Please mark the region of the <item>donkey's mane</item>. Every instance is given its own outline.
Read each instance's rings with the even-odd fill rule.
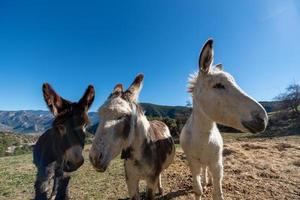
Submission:
[[[67,108],[57,115],[54,119],[52,123],[53,126],[57,126],[56,125],[64,123],[66,118],[70,115],[72,114],[72,108],[71,106]]]
[[[188,80],[188,84],[187,88],[188,86],[187,91],[192,94],[193,94],[197,81],[198,76],[198,72],[193,72],[195,73],[190,74]]]
[[[54,119],[52,123],[52,126],[57,126],[57,125],[65,123],[65,122],[68,118],[69,117],[74,114],[73,111],[75,108],[72,107],[76,104],[74,103],[72,104],[71,105],[71,106],[67,108],[57,115]],[[89,118],[84,115],[83,118],[82,124],[83,123],[89,124],[90,123]]]
[[[188,78],[188,82],[187,91],[193,95],[193,93],[195,89],[197,81],[199,74],[199,72],[193,72],[195,73],[190,74]],[[215,74],[220,73],[227,74],[227,75],[229,74],[225,72],[216,67],[215,67],[209,71],[209,74]]]
[[[136,102],[131,102],[136,106],[137,110],[137,113],[142,114],[144,114],[144,110],[142,106],[138,103]]]
[[[128,102],[129,104],[133,104],[135,105],[137,109],[137,113],[144,113],[144,109],[142,107],[138,102],[134,101],[130,101],[130,95],[132,95],[132,92],[128,90],[124,92],[121,92],[111,93],[109,97],[108,96],[108,100],[114,98],[120,97],[124,100]]]

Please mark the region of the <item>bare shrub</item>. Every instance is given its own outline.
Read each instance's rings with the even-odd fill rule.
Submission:
[[[292,109],[294,112],[298,113],[300,112],[299,108],[300,102],[300,85],[295,83],[292,83],[287,87],[285,92],[278,95],[275,99],[276,99],[281,101],[281,105],[280,105],[282,109]]]

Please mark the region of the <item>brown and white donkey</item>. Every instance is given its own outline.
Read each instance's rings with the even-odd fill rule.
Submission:
[[[144,76],[139,74],[129,88],[124,92],[122,84],[117,84],[105,103],[99,108],[100,123],[96,132],[95,138],[89,154],[91,162],[97,171],[104,172],[107,168],[111,160],[121,154],[121,158],[124,159],[126,179],[130,198],[135,200],[139,199],[139,180],[146,180],[147,184],[147,199],[154,199],[156,188],[161,195],[163,191],[161,184],[161,172],[169,166],[173,162],[175,153],[175,147],[169,129],[163,122],[157,121],[148,121],[141,107],[137,102],[142,83]]]

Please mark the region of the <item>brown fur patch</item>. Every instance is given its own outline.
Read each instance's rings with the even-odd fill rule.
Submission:
[[[149,141],[145,140],[143,146],[143,157],[145,160],[147,165],[152,166],[154,171],[153,172],[153,181],[156,179],[162,170],[163,164],[164,164],[166,160],[168,155],[169,155],[174,151],[175,151],[174,143],[172,137],[168,137],[170,138],[161,139],[154,142],[155,141]]]
[[[127,147],[129,148],[124,149],[121,154],[121,159],[126,159],[124,160],[130,159],[132,155],[131,156],[133,149],[132,147]]]
[[[115,127],[116,132],[120,134],[115,137],[119,137],[122,138],[126,140],[128,137],[130,133],[131,127],[130,125],[131,121],[131,115],[127,115],[125,116],[121,119],[120,119],[121,121],[117,123],[117,125]]]
[[[143,144],[142,147],[142,151],[143,159],[141,162],[142,165],[146,164],[146,165],[150,166],[153,170],[151,177],[151,178],[154,182],[156,180],[163,169],[163,166],[167,159],[169,155],[171,155],[175,150],[174,142],[171,136],[165,133],[168,129],[168,128],[163,122],[155,120],[152,121],[150,121],[150,128],[148,134],[148,138],[150,139],[145,139]],[[138,113],[139,111],[142,115],[143,113],[142,108],[139,106]]]
[[[129,115],[125,117],[124,122],[125,123],[124,126],[123,132],[124,134],[123,133],[124,138],[128,138],[128,135],[129,137],[131,126],[130,128],[131,119],[131,115]]]
[[[161,140],[167,138],[166,134],[164,133],[167,131],[167,127],[163,122],[155,120],[151,121],[150,122],[150,126],[149,135],[151,140],[154,141]]]

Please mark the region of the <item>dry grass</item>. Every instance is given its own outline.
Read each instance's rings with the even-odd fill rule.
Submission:
[[[224,179],[223,186],[225,199],[300,199],[300,155],[299,138],[285,137],[286,138],[268,139],[261,140],[255,139],[238,141],[234,140],[227,141],[224,150]],[[123,164],[121,160],[117,159],[113,162],[109,169],[106,173],[97,173],[91,166],[87,159],[84,165],[73,175],[70,186],[71,198],[76,200],[87,199],[127,199],[127,192],[123,170]],[[0,199],[30,199],[33,195],[33,183],[35,176],[35,169],[31,162],[32,158],[31,155],[16,156],[0,158]],[[191,176],[182,150],[178,148],[175,162],[171,165],[169,169],[163,173],[163,183],[166,194],[158,199],[176,199],[181,200],[192,199],[193,196],[191,182]],[[211,199],[212,186],[207,190],[204,199]],[[141,192],[145,191],[143,182],[141,185]],[[89,145],[85,151],[86,159],[87,157]]]

